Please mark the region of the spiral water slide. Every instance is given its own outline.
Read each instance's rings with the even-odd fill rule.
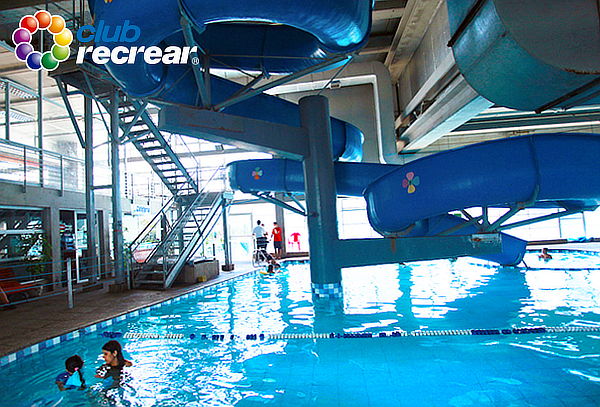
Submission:
[[[450,30],[453,36],[450,41],[457,66],[468,83],[481,95],[495,104],[520,110],[538,112],[550,109],[600,104],[600,7],[597,0],[447,0]]]
[[[307,0],[303,1],[259,0],[228,1],[190,0],[148,0],[137,2],[107,2],[100,0],[90,0],[90,6],[95,21],[103,20],[106,25],[117,26],[126,20],[140,28],[141,34],[137,41],[124,43],[96,41],[96,46],[117,47],[186,46],[181,21],[191,23],[194,40],[210,56],[210,68],[231,69],[262,73],[266,76],[274,74],[291,74],[324,62],[327,58],[338,57],[338,65],[328,65],[327,70],[348,63],[342,57],[362,47],[366,41],[370,32],[372,0]],[[199,89],[191,66],[140,63],[119,65],[109,62],[106,66],[110,73],[128,94],[134,97],[149,97],[154,100],[198,106]],[[298,105],[266,94],[262,94],[225,108],[222,112],[234,115],[294,126],[301,125]],[[332,117],[331,121],[334,157],[346,160],[361,160],[363,134],[355,126]],[[210,75],[211,103],[217,105],[239,91],[243,87],[234,82]]]

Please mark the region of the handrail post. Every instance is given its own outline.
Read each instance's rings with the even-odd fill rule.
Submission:
[[[62,154],[58,157],[60,157],[60,196],[63,196],[64,194],[64,167],[63,156]]]
[[[27,147],[25,146],[23,146],[23,192],[27,191],[26,190],[27,176]]]
[[[73,293],[72,280],[72,276],[71,272],[72,270],[71,259],[67,259],[66,265],[67,275],[67,290],[68,304],[68,308],[71,309],[73,308]]]
[[[11,110],[10,103],[10,82],[6,81],[8,82],[4,82],[5,88],[5,136],[6,140],[10,140],[10,114]]]

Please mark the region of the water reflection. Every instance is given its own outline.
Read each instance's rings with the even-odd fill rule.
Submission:
[[[308,265],[291,265],[274,276],[251,275],[206,291],[201,295],[143,314],[139,319],[112,326],[111,330],[185,334],[181,340],[123,340],[124,349],[135,363],[130,372],[132,378],[113,405],[148,406],[213,406],[271,404],[282,405],[375,405],[405,404],[414,405],[465,405],[477,401],[483,405],[521,405],[521,392],[562,397],[561,380],[584,394],[599,377],[599,336],[579,334],[510,335],[498,337],[450,337],[362,339],[229,340],[229,335],[329,332],[377,332],[393,330],[495,328],[541,325],[600,324],[600,270],[529,270],[488,267],[472,264],[465,258],[455,262],[441,261],[343,270],[344,298],[338,301],[312,302]],[[16,405],[4,401],[44,396],[54,391],[52,379],[63,367],[65,355],[82,354],[90,372],[99,364],[98,353],[105,338],[90,335],[30,358],[25,364],[15,364],[3,369],[6,386],[0,397],[0,405]],[[74,400],[70,405],[94,406],[105,402],[99,392],[93,397]],[[224,341],[200,340],[201,334],[224,334]],[[453,385],[438,389],[435,384],[443,380]]]

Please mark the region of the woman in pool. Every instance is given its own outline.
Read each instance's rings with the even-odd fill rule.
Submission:
[[[103,358],[106,363],[99,367],[96,371],[95,377],[103,379],[113,379],[114,382],[119,383],[121,379],[122,371],[124,367],[132,366],[132,362],[124,358],[120,343],[114,340],[111,340],[102,346],[102,354]]]

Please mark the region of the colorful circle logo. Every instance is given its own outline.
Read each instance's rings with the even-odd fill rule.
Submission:
[[[28,15],[21,18],[19,28],[15,29],[12,36],[12,39],[15,46],[15,55],[18,60],[24,61],[29,69],[37,71],[43,68],[48,71],[52,71],[58,67],[60,62],[66,60],[70,54],[70,50],[69,46],[73,40],[73,34],[66,26],[65,20],[60,16],[53,16],[48,12],[43,10],[37,12],[33,15]],[[31,43],[33,34],[44,31],[45,30],[52,34],[54,43],[49,51],[43,52],[35,51]]]
[[[402,182],[402,187],[406,189],[407,189],[408,194],[412,194],[412,193],[416,192],[416,188],[420,183],[420,178],[413,173],[415,172],[408,172]]]
[[[252,177],[256,180],[258,180],[262,177],[263,173],[262,169],[260,167],[256,167],[252,173]]]

